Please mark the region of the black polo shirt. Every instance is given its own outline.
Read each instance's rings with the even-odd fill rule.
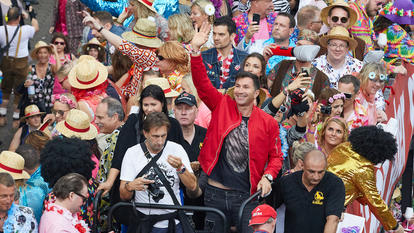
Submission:
[[[292,174],[282,177],[274,184],[273,189],[272,203],[276,209],[282,204],[285,204],[286,208],[285,217],[285,233],[320,233],[324,232],[326,217],[330,215],[335,215],[340,218],[344,209],[345,195],[345,188],[341,179],[332,173],[327,171],[321,181],[314,189],[309,192],[303,184],[302,181],[302,177],[303,171],[299,171]]]
[[[190,162],[197,161],[198,161],[198,157],[202,146],[203,144],[204,139],[206,135],[207,129],[204,128],[200,126],[194,124],[195,128],[195,132],[194,137],[192,141],[191,145],[185,140],[184,147],[187,153],[190,160]]]

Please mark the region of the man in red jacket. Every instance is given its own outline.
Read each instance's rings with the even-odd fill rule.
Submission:
[[[209,25],[204,24],[192,40],[191,68],[194,82],[199,96],[212,112],[212,117],[199,158],[200,165],[208,177],[208,183],[204,192],[205,205],[219,209],[224,212],[231,226],[239,226],[238,213],[241,203],[260,188],[263,196],[271,192],[271,183],[278,173],[282,166],[282,153],[280,147],[279,130],[277,122],[270,116],[254,105],[254,101],[259,94],[259,84],[258,77],[248,72],[239,72],[236,76],[234,92],[234,99],[227,95],[223,95],[213,87],[207,76],[199,50],[208,38],[209,30]],[[241,225],[243,229],[237,229],[237,232],[252,232],[251,228],[247,226],[252,211],[258,203],[252,202],[245,207]],[[207,213],[206,220],[206,230],[211,230],[220,233],[223,225],[217,215]]]

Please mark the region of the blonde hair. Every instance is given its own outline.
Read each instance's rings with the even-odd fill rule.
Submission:
[[[131,0],[131,2],[137,3],[137,11],[136,9],[137,18],[148,18],[149,16],[154,17],[156,16],[156,13],[151,10],[142,3],[136,0]]]
[[[189,93],[195,96],[198,104],[199,100],[200,101],[197,90],[192,79],[192,77],[191,73],[189,73],[184,76],[183,75],[182,82],[183,83],[185,82],[189,87],[191,91]]]
[[[304,29],[300,31],[298,35],[298,41],[301,40],[306,40],[312,42],[314,44],[318,44],[319,37],[317,33],[314,31],[308,29]]]
[[[299,141],[294,141],[293,145],[292,146],[293,151],[292,156],[292,162],[296,167],[297,162],[300,160],[304,161],[304,156],[311,151],[315,150],[317,149],[313,143],[308,142],[304,142],[300,143]]]
[[[361,89],[365,89],[367,86],[370,79],[369,78],[369,74],[372,72],[374,72],[377,78],[380,74],[388,75],[387,74],[386,70],[383,64],[379,63],[366,63],[362,68],[358,76],[361,82]]]
[[[205,7],[210,4],[214,6],[212,2],[209,0],[197,0],[192,3],[191,8],[195,7],[195,6],[199,7],[200,11],[204,14],[207,15],[205,11]],[[209,16],[208,15],[208,20],[210,24],[213,24],[215,19],[214,13],[213,15]],[[202,25],[197,25],[200,26]]]
[[[189,43],[192,39],[195,33],[190,17],[186,14],[174,14],[168,18],[168,25],[170,32],[179,42],[184,43]]]
[[[297,13],[297,26],[300,28],[306,28],[307,24],[312,22],[319,15],[321,10],[317,7],[313,5],[309,5],[302,7]]]
[[[176,70],[183,74],[190,72],[189,60],[189,56],[185,49],[184,48],[179,42],[175,41],[166,41],[158,50],[158,54],[165,58],[166,59],[168,59],[172,61],[176,64]]]
[[[324,136],[325,137],[327,126],[330,124],[328,123],[334,122],[341,126],[343,131],[343,136],[341,144],[342,143],[346,141],[347,141],[348,135],[349,134],[347,125],[343,119],[338,117],[328,117],[324,122],[321,128],[318,132],[318,145],[323,147],[325,140]]]

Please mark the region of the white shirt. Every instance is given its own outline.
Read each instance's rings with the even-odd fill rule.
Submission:
[[[35,33],[35,29],[33,26],[27,25],[22,25],[24,26],[20,26],[21,33],[21,37],[18,54],[17,53],[17,58],[21,58],[26,57],[29,55],[28,44],[29,40],[33,37]],[[19,38],[19,33],[18,31],[15,37],[11,43],[10,46],[8,55],[12,57],[15,57]],[[6,45],[6,36],[4,26],[0,26],[0,46],[3,47]],[[7,25],[8,35],[8,37],[9,43],[12,38],[17,26],[11,26]],[[6,53],[3,54],[6,56]]]
[[[183,164],[189,172],[193,173],[188,156],[182,146],[174,142],[168,141],[161,156],[157,161],[158,165],[171,185],[172,188],[177,199],[181,204],[179,185],[180,180],[176,170],[167,161],[168,155],[172,155],[181,158]],[[133,181],[139,173],[146,165],[148,161],[143,152],[141,146],[138,144],[127,150],[122,162],[120,180],[127,181]],[[156,203],[147,191],[135,191],[135,202],[142,203],[150,203],[154,204]],[[149,209],[147,208],[136,208],[142,213],[148,215],[158,215],[173,212],[176,210]],[[175,205],[166,188],[162,185],[161,189],[164,193],[164,197],[157,203],[160,204]],[[168,221],[164,220],[155,224],[154,227],[161,228],[168,228]],[[150,168],[146,174],[147,176],[155,174],[153,168]],[[157,175],[156,180],[156,184],[163,184]],[[152,158],[156,155],[151,153]],[[180,223],[177,219],[175,223]]]

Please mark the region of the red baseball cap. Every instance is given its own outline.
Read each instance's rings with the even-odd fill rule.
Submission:
[[[257,206],[252,212],[252,216],[249,222],[249,226],[260,224],[264,224],[270,217],[274,219],[276,219],[277,215],[276,211],[271,206],[266,204],[264,204]]]

